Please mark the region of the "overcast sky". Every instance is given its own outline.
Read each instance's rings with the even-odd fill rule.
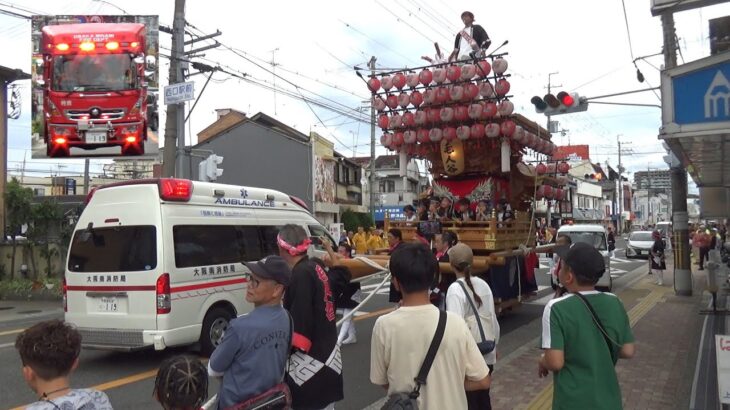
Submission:
[[[661,20],[650,15],[650,0],[626,0],[630,42],[620,0],[514,0],[494,3],[453,0],[339,1],[255,1],[187,0],[186,18],[195,33],[210,33],[220,29],[221,48],[205,51],[206,56],[198,61],[222,66],[273,86],[274,76],[225,47],[230,47],[269,70],[274,55],[276,64],[276,86],[309,96],[355,113],[369,94],[351,66],[364,65],[373,54],[381,67],[421,66],[420,55],[433,55],[433,42],[437,40],[444,50],[451,50],[454,35],[462,26],[459,15],[465,10],[471,11],[493,40],[493,48],[508,39],[507,56],[516,111],[544,124],[545,116],[535,113],[529,101],[533,95],[543,95],[551,72],[554,90],[574,91],[589,97],[658,86],[663,57],[657,56],[636,62],[647,80],[639,84],[632,59],[662,52]],[[195,143],[197,133],[216,120],[215,108],[233,108],[251,115],[261,111],[307,134],[311,129],[336,142],[336,150],[346,155],[369,155],[369,126],[328,110],[267,90],[221,73],[215,74],[186,125]],[[567,134],[552,137],[557,144],[589,144],[594,162],[617,164],[617,136],[635,153],[621,158],[630,172],[652,168],[667,168],[662,159],[664,153],[657,136],[661,120],[659,108],[590,104],[588,112],[554,117]],[[113,4],[132,14],[159,14],[161,24],[172,26],[174,1],[127,0],[123,1],[66,0],[0,1],[0,8],[8,10],[12,4],[31,12],[49,14],[121,14]],[[675,14],[681,53],[679,64],[709,56],[708,19],[730,15],[730,3]],[[3,46],[0,65],[30,70],[30,22],[0,14],[0,42]],[[29,82],[25,82],[23,117],[10,123],[9,159],[11,170],[30,153]],[[604,101],[660,104],[658,91],[612,98]],[[34,169],[58,171],[58,159],[32,163]],[[169,55],[170,35],[160,33],[161,53]],[[162,58],[161,75],[163,86],[167,81],[168,61]],[[197,93],[203,88],[204,76],[193,76]],[[101,171],[101,162],[96,161],[92,171]],[[160,120],[164,127],[164,108]]]

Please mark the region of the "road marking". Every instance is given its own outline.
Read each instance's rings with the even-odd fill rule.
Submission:
[[[659,289],[651,289],[649,294],[647,295],[628,312],[629,321],[632,328],[642,318],[663,299],[666,294],[671,292],[672,288],[663,288]],[[552,408],[553,390],[553,383],[549,382],[547,386],[527,405],[527,410],[548,410]]]
[[[13,342],[10,343],[0,344],[0,349],[2,349],[8,347],[14,346],[15,343]]]
[[[1,332],[0,331],[0,336],[10,335],[20,333],[27,329],[23,328],[21,329],[17,329]]]

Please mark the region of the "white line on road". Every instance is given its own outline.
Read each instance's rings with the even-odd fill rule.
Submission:
[[[0,344],[0,349],[1,349],[9,347],[14,346],[15,342],[11,342],[11,343]]]

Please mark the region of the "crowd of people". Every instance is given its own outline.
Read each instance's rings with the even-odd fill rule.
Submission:
[[[415,206],[411,205],[406,205],[403,209],[406,222],[429,221],[449,222],[450,221],[470,222],[477,221],[487,221],[492,220],[493,214],[496,219],[500,221],[505,221],[514,220],[515,216],[509,204],[504,199],[495,206],[491,200],[487,199],[483,199],[473,202],[466,198],[462,198],[456,201],[449,197],[443,197],[441,198],[431,198],[420,201]]]

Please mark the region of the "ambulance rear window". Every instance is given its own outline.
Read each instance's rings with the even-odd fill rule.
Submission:
[[[68,265],[69,270],[73,272],[117,272],[148,271],[156,268],[157,261],[156,238],[156,226],[117,226],[104,228],[80,229],[75,231],[71,244]]]

